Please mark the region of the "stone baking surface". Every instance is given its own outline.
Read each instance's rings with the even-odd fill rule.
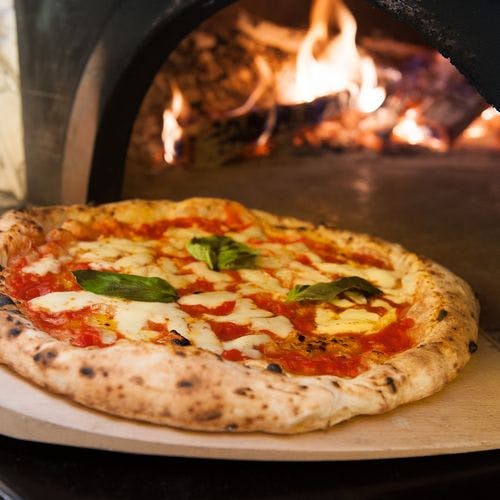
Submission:
[[[135,453],[174,456],[262,460],[349,460],[422,456],[496,449],[500,447],[500,397],[500,349],[487,337],[481,334],[478,349],[458,379],[434,396],[403,406],[383,415],[357,417],[327,430],[292,436],[284,436],[256,433],[249,434],[205,433],[178,430],[154,425],[134,422],[90,410],[48,393],[19,377],[3,366],[0,370],[0,427],[2,434],[12,437],[35,441]]]

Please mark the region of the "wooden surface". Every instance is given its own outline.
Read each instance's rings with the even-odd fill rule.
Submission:
[[[431,397],[402,407],[383,415],[358,417],[338,425],[329,430],[293,436],[281,436],[261,434],[217,434],[182,431],[153,425],[133,422],[92,411],[46,392],[20,378],[4,367],[0,367],[0,432],[6,436],[35,441],[127,452],[172,456],[264,460],[345,460],[421,456],[485,450],[500,448],[500,350],[486,336],[481,336],[478,350],[461,375],[441,392]]]

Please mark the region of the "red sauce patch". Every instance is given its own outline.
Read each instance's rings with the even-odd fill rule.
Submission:
[[[381,268],[383,269],[392,270],[393,268],[390,264],[380,259],[368,254],[358,253],[351,253],[348,257],[352,260],[358,263],[373,267]]]
[[[43,276],[28,273],[24,273],[20,270],[26,263],[21,260],[17,266],[11,270],[6,280],[6,284],[10,294],[19,300],[23,300],[27,301],[39,296],[44,295],[51,292],[79,290],[80,288],[70,270],[62,270],[59,274],[49,273]]]
[[[374,334],[361,337],[361,342],[364,352],[369,351],[377,350],[387,354],[394,354],[410,348],[413,344],[413,340],[407,331],[415,325],[414,319],[408,318],[403,318],[389,325],[382,330]]]
[[[291,373],[303,375],[331,375],[352,377],[357,375],[359,371],[360,357],[356,356],[351,358],[326,354],[319,354],[311,356],[302,353],[288,350],[290,351],[270,352],[266,352],[265,356],[267,360],[276,362],[286,370]]]
[[[330,243],[317,241],[306,237],[303,237],[301,240],[310,250],[322,258],[325,262],[336,263],[345,263],[346,259],[339,253],[339,249],[334,245]]]
[[[91,306],[75,311],[68,311],[55,313],[29,309],[27,315],[36,327],[48,333],[58,339],[69,342],[73,345],[79,347],[87,347],[91,346],[106,347],[102,343],[99,329],[88,324],[89,318],[95,313]]]
[[[273,299],[270,294],[262,293],[251,295],[251,298],[258,307],[271,312],[276,315],[281,315],[287,317],[291,322],[296,330],[307,335],[308,334],[312,334],[315,327],[315,305],[311,303],[285,302]]]
[[[184,228],[198,228],[215,235],[221,235],[230,230],[236,231],[245,229],[250,225],[244,222],[237,211],[234,208],[228,207],[225,210],[225,220],[199,217],[181,217],[169,220],[164,220],[149,224],[143,224],[133,230],[134,234],[152,239],[159,239],[169,227]]]
[[[181,296],[185,295],[189,295],[198,292],[205,292],[214,291],[214,284],[204,279],[199,279],[194,282],[184,287],[176,290]]]
[[[227,301],[214,308],[209,308],[205,306],[201,305],[180,305],[181,309],[192,316],[196,317],[205,314],[209,314],[214,315],[221,316],[229,314],[234,310],[236,303],[235,301]]]
[[[245,325],[239,325],[234,323],[228,322],[218,322],[209,320],[208,322],[214,332],[220,341],[229,341],[251,333],[253,333],[249,327]]]
[[[246,359],[240,351],[236,349],[231,349],[229,350],[224,350],[222,353],[222,358],[223,358],[230,361],[241,361],[245,359]]]

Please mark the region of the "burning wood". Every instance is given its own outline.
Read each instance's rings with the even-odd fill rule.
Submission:
[[[250,18],[247,14],[240,15],[231,29],[196,32],[186,39],[172,55],[155,81],[140,114],[154,113],[170,92],[171,103],[163,113],[163,121],[152,126],[150,117],[143,120],[142,129],[133,133],[137,143],[148,141],[149,154],[161,169],[160,157],[170,166],[181,162],[200,169],[219,165],[250,155],[267,155],[282,142],[298,147],[306,146],[342,149],[368,149],[378,151],[397,148],[424,148],[442,152],[448,150],[463,131],[485,108],[486,104],[449,62],[428,48],[386,39],[365,37],[356,45],[356,20],[341,0],[313,0],[308,30],[293,29]],[[160,132],[164,145],[157,143]],[[171,80],[178,82],[169,91]]]

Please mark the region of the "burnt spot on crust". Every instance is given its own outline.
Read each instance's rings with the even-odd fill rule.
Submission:
[[[396,393],[397,392],[397,388],[394,379],[391,377],[387,377],[386,380],[386,384],[389,386],[392,393]]]
[[[0,295],[0,307],[2,307],[8,305],[14,304],[14,303],[7,295],[1,294]]]
[[[235,423],[231,423],[226,426],[225,430],[229,432],[234,432],[238,429],[238,425]]]
[[[222,412],[218,409],[211,409],[213,410],[208,410],[204,412],[202,412],[194,416],[195,420],[200,421],[209,421],[218,419],[222,416]]]
[[[276,373],[283,373],[283,371],[280,365],[276,363],[271,363],[267,365],[266,369],[269,371]]]
[[[8,332],[8,336],[12,338],[18,337],[22,332],[23,331],[19,328],[11,328]]]
[[[81,375],[92,379],[93,378],[95,377],[95,372],[93,369],[93,368],[86,366],[82,366],[79,371],[79,372]]]
[[[187,339],[181,336],[173,339],[172,338],[172,343],[179,346],[186,346],[191,345],[191,342]]]
[[[477,344],[473,341],[471,340],[468,345],[468,349],[471,354],[476,352],[478,348]]]
[[[132,376],[130,379],[131,382],[137,385],[142,386],[144,385],[144,381],[143,377],[139,376]]]
[[[40,351],[33,356],[33,360],[38,364],[44,367],[46,367],[50,366],[58,354],[56,350],[54,349],[49,349],[51,348]]]
[[[334,380],[330,382],[333,383],[331,384],[337,388],[340,388],[340,386],[339,382],[338,382]]]
[[[177,387],[182,388],[192,388],[195,384],[193,380],[181,379],[177,381]]]
[[[436,321],[441,321],[448,316],[448,311],[444,309],[441,309],[438,314],[436,319],[438,320]]]
[[[174,351],[175,355],[176,355],[180,357],[185,357],[187,353],[177,350]]]
[[[252,391],[252,389],[248,387],[240,387],[232,391],[236,394],[244,397],[253,396]]]

